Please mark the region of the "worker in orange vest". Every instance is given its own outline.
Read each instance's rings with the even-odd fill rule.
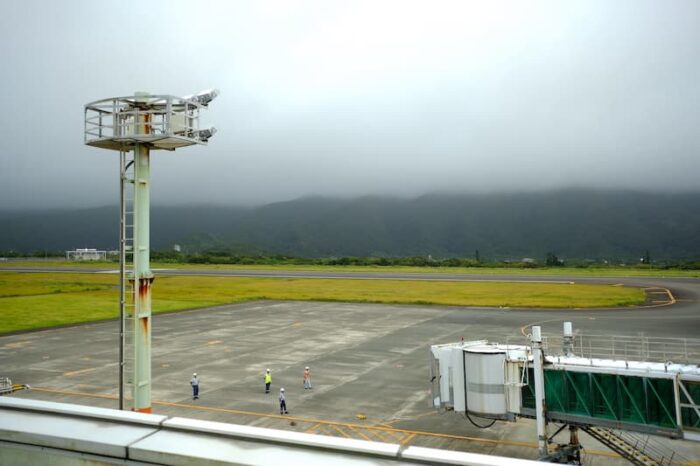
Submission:
[[[303,373],[303,377],[304,389],[312,389],[311,383],[311,379],[310,370],[308,366],[306,366]]]

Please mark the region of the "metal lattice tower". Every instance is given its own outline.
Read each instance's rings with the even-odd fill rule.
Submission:
[[[150,266],[150,150],[171,150],[196,144],[206,145],[209,138],[216,132],[215,128],[200,129],[199,113],[218,95],[218,90],[209,90],[195,95],[183,97],[137,93],[133,96],[110,98],[85,104],[84,139],[85,145],[118,151],[120,172],[120,289],[119,350],[119,409],[125,409],[125,386],[130,388],[131,411],[151,412],[151,288],[154,278]]]

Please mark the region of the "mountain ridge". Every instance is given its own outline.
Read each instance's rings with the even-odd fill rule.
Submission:
[[[561,257],[583,259],[638,259],[648,250],[658,259],[695,259],[700,257],[700,245],[697,240],[700,232],[700,193],[655,193],[624,190],[570,190],[484,194],[430,193],[410,199],[384,196],[367,196],[348,198],[313,196],[254,207],[231,207],[199,204],[194,206],[153,206],[151,216],[152,248],[169,249],[176,243],[191,251],[219,248],[246,253],[274,253],[310,257],[347,256],[397,256],[472,257],[478,248],[481,256],[496,260],[530,257],[542,258],[549,251]],[[118,240],[118,209],[115,205],[87,209],[52,209],[22,212],[0,211],[0,251],[60,250],[87,247],[116,249]]]

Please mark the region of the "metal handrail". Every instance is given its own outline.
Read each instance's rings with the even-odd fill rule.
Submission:
[[[662,442],[652,438],[648,435],[643,435],[637,434],[627,431],[616,429],[608,429],[611,433],[624,441],[635,449],[659,462],[659,464],[673,464],[674,460],[685,464],[688,460],[678,454],[676,450],[670,448]]]
[[[573,349],[576,356],[592,359],[609,359],[627,361],[643,361],[669,363],[694,364],[700,364],[700,340],[695,339],[636,336],[610,335],[584,335],[580,334],[574,336],[574,342]],[[542,338],[548,354],[555,354],[563,352],[564,338],[560,336],[548,336]]]

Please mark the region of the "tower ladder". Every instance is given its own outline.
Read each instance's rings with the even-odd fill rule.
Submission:
[[[134,279],[134,214],[134,157],[133,152],[123,149],[120,153],[120,292],[120,317],[119,322],[120,330],[119,373],[119,410],[130,409],[133,398],[131,387],[133,381],[134,359],[133,343],[135,319],[135,297],[136,289]]]

